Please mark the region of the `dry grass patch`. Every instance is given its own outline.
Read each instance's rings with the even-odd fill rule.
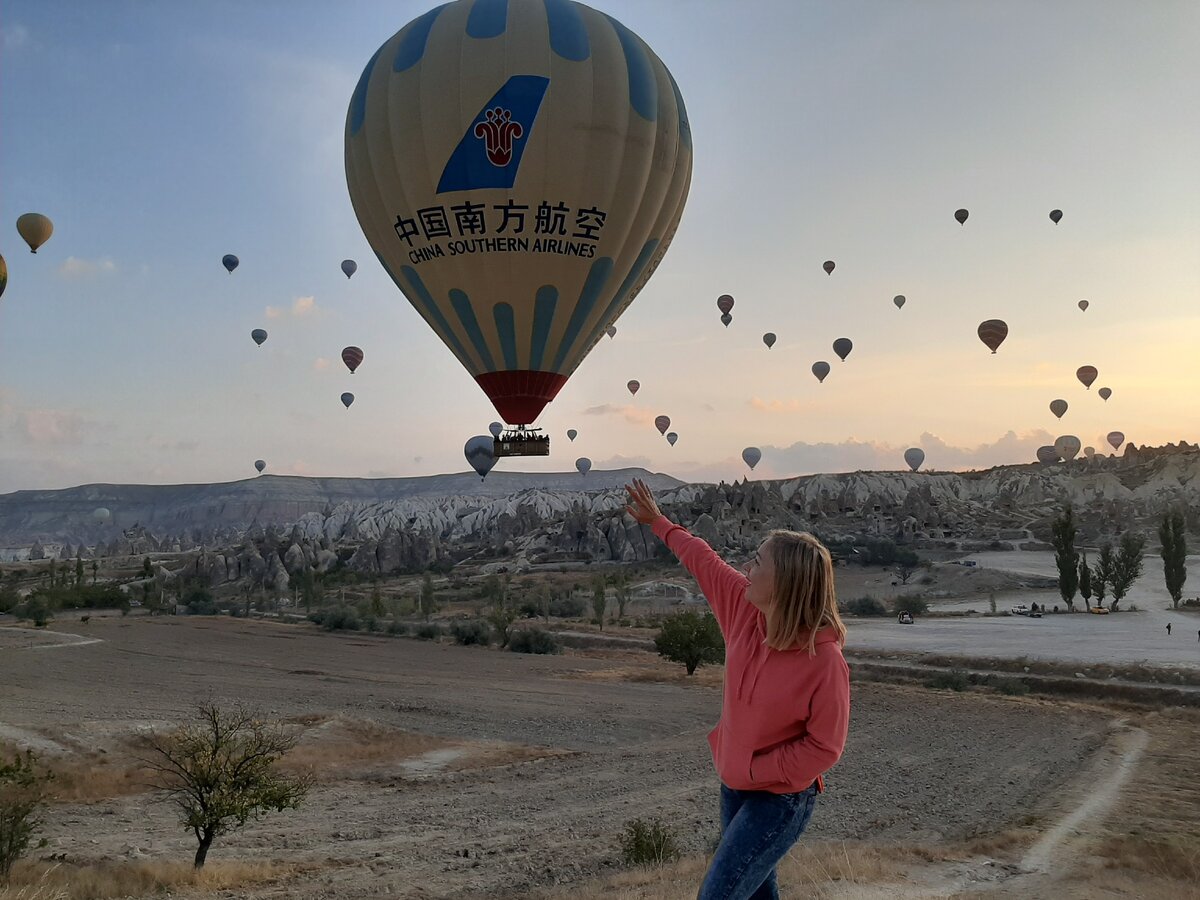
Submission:
[[[663,661],[614,666],[607,668],[575,672],[565,676],[590,681],[679,684],[712,688],[719,688],[723,685],[724,666],[700,666],[693,675],[688,676],[682,664],[674,664]]]
[[[39,763],[55,776],[48,786],[48,793],[51,803],[94,803],[117,797],[143,793],[149,790],[149,772],[123,747],[119,751],[107,753],[96,750],[66,755],[39,754]],[[0,758],[10,758],[18,751],[9,745],[0,745]]]
[[[244,861],[212,862],[197,872],[190,863],[179,861],[114,861],[83,864],[65,863],[19,862],[13,868],[9,885],[0,888],[0,900],[100,900],[160,893],[186,886],[208,891],[228,890],[272,881],[297,873],[303,867],[260,861]],[[306,870],[317,868],[307,865]]]
[[[298,722],[291,720],[303,728],[297,746],[280,761],[281,769],[292,772],[311,771],[319,775],[320,781],[346,777],[354,770],[381,763],[400,761],[450,746],[455,742],[439,737],[390,729],[371,722],[334,717],[310,717]]]

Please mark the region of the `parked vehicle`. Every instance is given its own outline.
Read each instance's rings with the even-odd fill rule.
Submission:
[[[1011,607],[1010,614],[1013,615],[1028,616],[1030,613],[1030,608],[1026,605],[1023,604]]]
[[[912,612],[904,611],[898,614],[898,624],[905,624],[909,625],[914,624],[914,619],[911,613]]]

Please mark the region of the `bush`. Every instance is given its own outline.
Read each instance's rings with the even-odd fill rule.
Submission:
[[[587,604],[581,597],[565,596],[552,600],[549,608],[551,616],[562,618],[576,618],[584,615]]]
[[[925,682],[927,687],[941,689],[946,689],[958,692],[966,690],[970,682],[965,671],[960,669],[951,669],[950,671],[935,674]]]
[[[475,620],[477,621],[455,622],[450,625],[450,632],[454,640],[458,644],[466,646],[473,645],[479,645],[486,646],[490,644],[492,636],[490,627],[486,622]]]
[[[667,616],[663,621],[659,635],[655,639],[655,646],[660,656],[685,665],[688,676],[692,675],[698,666],[705,663],[723,663],[725,658],[725,645],[715,618],[711,612],[702,613],[686,610]]]
[[[39,596],[32,596],[28,599],[17,605],[13,611],[18,620],[31,620],[36,627],[44,627],[53,616],[46,602]]]
[[[552,634],[540,628],[532,628],[514,631],[510,639],[508,649],[514,652],[541,654],[555,654],[560,653],[561,649]]]
[[[45,801],[45,785],[53,776],[41,767],[36,756],[30,751],[23,756],[16,755],[11,764],[0,761],[0,883],[7,880],[13,864],[24,852],[28,846],[34,831],[40,823],[37,813]]]
[[[1015,679],[1004,678],[999,680],[996,685],[997,691],[1002,694],[1012,696],[1023,696],[1030,693],[1030,688],[1025,682]]]
[[[679,854],[678,845],[669,827],[656,818],[646,821],[636,819],[626,823],[621,842],[622,855],[626,865],[637,865],[642,866],[659,865],[678,858]]]
[[[882,602],[869,595],[848,601],[842,605],[843,612],[849,615],[860,616],[888,616],[888,611]]]
[[[423,640],[436,640],[440,638],[442,634],[442,630],[439,625],[431,623],[418,625],[415,630],[414,633],[417,638]]]
[[[387,633],[394,636],[403,635],[407,635],[409,632],[409,627],[407,623],[393,620],[387,625]]]
[[[356,611],[346,606],[341,606],[325,611],[321,625],[326,631],[342,630],[355,631],[360,630],[361,624]]]
[[[915,616],[927,613],[929,609],[929,604],[924,598],[917,596],[909,596],[907,597],[897,597],[892,602],[894,613],[907,612]]]

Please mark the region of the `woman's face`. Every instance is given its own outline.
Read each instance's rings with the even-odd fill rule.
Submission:
[[[768,539],[763,542],[749,562],[742,568],[750,583],[746,591],[746,600],[765,613],[771,605],[775,574],[775,570]]]

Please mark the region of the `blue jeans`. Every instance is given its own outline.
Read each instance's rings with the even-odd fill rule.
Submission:
[[[818,789],[815,782],[809,789],[798,793],[778,794],[759,791],[743,791],[721,786],[721,839],[696,900],[779,900],[776,876],[776,866],[802,834],[812,814]]]

